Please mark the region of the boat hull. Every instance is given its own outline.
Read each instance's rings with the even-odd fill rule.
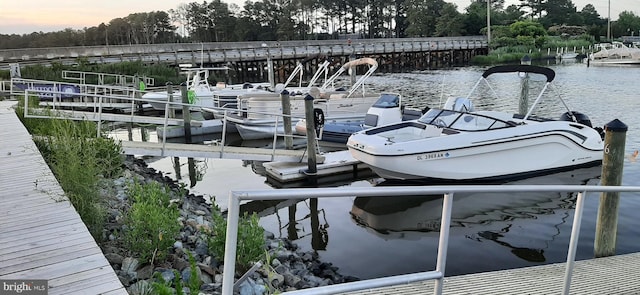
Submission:
[[[429,178],[445,180],[464,180],[507,179],[565,170],[580,167],[586,167],[601,164],[603,155],[602,141],[593,139],[600,138],[596,131],[590,128],[566,129],[564,122],[558,122],[557,126],[546,131],[539,127],[531,126],[519,135],[508,132],[523,127],[505,128],[501,130],[482,132],[478,134],[469,133],[451,134],[392,143],[385,138],[367,135],[363,132],[354,134],[349,140],[348,145],[353,157],[369,165],[376,174],[388,179],[420,179]]]

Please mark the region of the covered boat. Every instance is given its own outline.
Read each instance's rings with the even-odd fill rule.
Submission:
[[[527,65],[493,67],[485,71],[467,97],[449,100],[444,109],[430,109],[418,120],[397,123],[374,128],[355,133],[349,138],[347,145],[353,157],[367,164],[380,176],[389,179],[418,179],[429,178],[447,180],[465,180],[506,179],[596,165],[601,163],[603,155],[603,142],[601,129],[592,127],[589,118],[583,114],[569,110],[563,99],[559,98],[568,110],[556,119],[544,118],[531,115],[555,76],[555,72],[549,68]],[[476,111],[468,98],[482,81],[492,74],[517,72],[534,73],[546,75],[546,84],[525,115],[494,111]]]

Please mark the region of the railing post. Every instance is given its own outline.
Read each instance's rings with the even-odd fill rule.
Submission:
[[[584,199],[586,196],[586,191],[578,193],[574,215],[572,229],[566,263],[564,282],[563,295],[569,295],[570,287],[571,285],[572,273],[575,263],[575,256],[577,251],[577,247],[583,212],[584,204]]]
[[[606,186],[620,186],[622,182],[626,134],[628,126],[617,119],[605,124],[605,130],[604,155],[603,159],[601,185]],[[594,245],[594,257],[603,257],[615,255],[618,215],[618,211],[620,192],[602,192],[600,199],[596,227],[596,231]]]
[[[222,294],[233,294],[233,287],[234,283],[237,243],[237,238],[240,208],[239,199],[231,191],[229,198],[229,206],[227,214],[227,226],[224,257],[224,259],[222,289]]]
[[[440,234],[439,239],[437,260],[436,267],[435,271],[440,272],[442,277],[436,279],[434,287],[434,294],[438,295],[442,294],[443,284],[445,272],[450,226],[451,214],[453,203],[453,193],[444,193],[442,215],[440,226]]]

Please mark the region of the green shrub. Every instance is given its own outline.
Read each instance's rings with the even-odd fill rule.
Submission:
[[[239,220],[238,233],[237,240],[236,263],[238,271],[242,273],[249,269],[253,263],[261,259],[265,251],[264,229],[259,224],[259,217],[255,214],[250,216],[246,213]],[[212,231],[208,237],[208,245],[210,253],[219,259],[223,259],[224,255],[227,221],[218,210],[212,210]]]
[[[162,261],[166,258],[167,252],[173,245],[181,227],[177,220],[180,215],[179,211],[175,206],[170,204],[170,196],[166,189],[158,183],[154,182],[142,185],[135,182],[129,189],[128,193],[133,201],[130,209],[127,213],[125,219],[126,229],[124,233],[124,237],[125,243],[132,252],[143,261],[147,262]]]

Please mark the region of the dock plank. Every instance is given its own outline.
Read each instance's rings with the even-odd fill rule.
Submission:
[[[127,293],[100,249],[73,207],[67,200],[62,189],[42,157],[29,134],[10,107],[16,101],[0,101],[0,176],[3,180],[0,184],[0,201],[3,205],[0,209],[0,279],[47,279],[50,285],[49,294],[96,294],[100,293],[123,294]]]
[[[565,268],[565,263],[552,264],[457,276],[445,277],[443,285],[443,294],[451,295],[466,294],[502,294],[506,295],[517,294],[561,294],[563,290],[563,283]],[[640,274],[637,270],[640,260],[640,253],[634,253],[607,257],[577,261],[574,268],[570,294],[640,294]],[[346,295],[400,294],[428,294],[433,293],[434,281],[419,282],[358,291],[339,293]]]

